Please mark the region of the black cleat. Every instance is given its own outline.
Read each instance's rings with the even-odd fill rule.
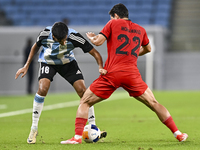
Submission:
[[[105,131],[101,131],[100,140],[102,138],[106,138],[107,134],[107,132]]]

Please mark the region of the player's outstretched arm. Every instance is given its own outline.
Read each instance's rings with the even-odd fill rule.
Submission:
[[[90,38],[91,43],[97,46],[99,46],[103,44],[106,40],[106,38],[101,34],[96,35],[92,32],[87,32],[86,34],[88,38],[89,40]]]
[[[26,74],[30,65],[31,61],[32,63],[33,58],[37,52],[38,52],[40,47],[39,48],[36,44],[36,42],[32,47],[27,60],[24,66],[17,71],[15,77],[16,80],[20,74],[22,74],[21,78],[23,78]]]

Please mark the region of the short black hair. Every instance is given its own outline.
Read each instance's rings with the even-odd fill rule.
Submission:
[[[121,18],[128,18],[129,15],[128,10],[124,4],[120,3],[115,5],[114,5],[112,9],[109,11],[109,16],[110,14],[113,18],[115,13]]]
[[[52,33],[56,39],[61,40],[65,38],[68,33],[68,28],[66,24],[62,22],[58,22],[54,23],[54,24],[52,28]]]

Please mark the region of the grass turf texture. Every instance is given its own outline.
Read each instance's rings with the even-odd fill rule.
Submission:
[[[82,150],[99,150],[97,149],[120,150],[199,150],[200,144],[199,138],[200,132],[199,128],[200,124],[200,113],[199,109],[200,103],[199,99],[200,95],[200,92],[190,91],[179,92],[171,91],[154,91],[156,99],[169,110],[180,131],[185,132],[190,136],[187,141],[182,143],[175,139],[169,129],[159,121],[156,115],[144,105],[133,98],[130,98],[127,93],[118,90],[112,95],[110,99],[95,105],[96,124],[102,130],[106,130],[108,133],[107,137],[96,143],[85,143],[78,145],[61,145],[60,141],[71,138],[74,134],[74,124],[77,106],[44,111],[42,113],[40,119],[37,140],[37,144],[27,144],[26,140],[29,134],[30,130],[32,114],[28,113],[14,116],[0,118],[0,150],[62,150],[66,149],[75,150],[79,149]],[[32,106],[34,95],[30,96],[12,96],[0,97],[0,105],[4,104],[7,105],[7,109],[0,109],[0,114],[23,109],[32,108]],[[69,93],[65,94],[49,94],[45,100],[45,106],[70,101],[75,101],[79,99],[75,93]]]

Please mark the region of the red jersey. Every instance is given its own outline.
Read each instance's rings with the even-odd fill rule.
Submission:
[[[139,73],[137,66],[137,61],[139,53],[140,47],[143,46],[147,45],[149,42],[149,38],[148,40],[147,34],[144,28],[135,23],[131,22],[130,20],[118,19],[111,19],[105,26],[101,31],[100,34],[102,34],[106,37],[107,41],[107,49],[108,57],[105,63],[104,70],[105,68],[108,72],[123,71],[134,72]]]

